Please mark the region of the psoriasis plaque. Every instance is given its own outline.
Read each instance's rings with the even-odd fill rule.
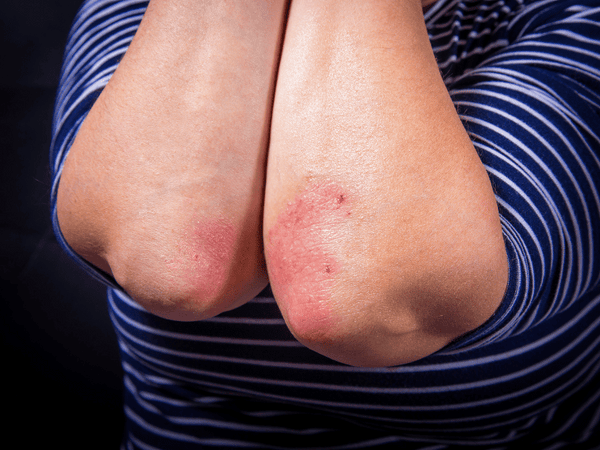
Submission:
[[[217,289],[224,284],[228,275],[226,269],[232,259],[235,245],[235,227],[224,219],[200,219],[191,226],[183,243],[179,245],[180,255],[179,260],[182,264],[183,274],[187,283],[195,288],[199,298],[210,298],[217,294]]]
[[[268,234],[269,239],[266,248],[270,279],[279,302],[287,316],[294,318],[296,330],[316,327],[330,324],[333,319],[331,308],[328,302],[335,279],[341,268],[334,251],[334,241],[339,235],[351,214],[351,199],[346,190],[334,182],[327,181],[311,185],[289,202]]]

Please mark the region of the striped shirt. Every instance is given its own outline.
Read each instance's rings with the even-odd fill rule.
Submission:
[[[136,0],[92,0],[85,2],[75,20],[68,42],[55,110],[51,156],[53,174],[52,211],[57,236],[67,252],[93,276],[108,285],[109,310],[119,339],[124,372],[126,429],[122,448],[143,450],[215,448],[308,449],[512,449],[524,444],[536,449],[600,449],[600,3],[596,0],[439,0],[426,14],[427,26],[441,72],[461,118],[489,174],[496,195],[510,265],[508,290],[499,309],[486,324],[426,358],[404,366],[385,368],[356,368],[337,363],[304,347],[291,336],[268,288],[250,303],[209,320],[183,323],[157,318],[132,301],[111,279],[82,260],[64,242],[56,220],[56,192],[64,159],[85,116],[114,71],[136,31],[148,3]]]

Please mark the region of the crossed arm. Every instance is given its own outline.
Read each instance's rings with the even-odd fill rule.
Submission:
[[[179,1],[152,0],[135,38],[115,74],[88,115],[67,157],[58,192],[58,217],[63,234],[75,251],[112,276],[136,300],[154,314],[176,320],[199,320],[236,307],[252,299],[269,281],[289,329],[305,345],[331,358],[351,365],[380,366],[403,364],[426,356],[486,321],[500,304],[507,281],[507,263],[497,209],[489,179],[456,113],[440,75],[427,37],[420,0],[347,2],[299,0],[270,2]]]

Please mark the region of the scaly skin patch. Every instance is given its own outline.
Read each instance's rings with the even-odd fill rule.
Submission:
[[[218,295],[219,291],[226,282],[228,275],[227,271],[233,258],[235,242],[235,229],[233,225],[222,219],[199,219],[190,229],[185,239],[179,246],[179,257],[175,260],[167,261],[167,265],[175,269],[176,273],[180,270],[184,281],[192,290],[197,301],[211,301]]]
[[[314,184],[301,193],[287,205],[268,234],[269,238],[266,249],[270,281],[279,304],[292,329],[304,336],[313,336],[335,325],[336,321],[329,301],[331,292],[335,279],[341,268],[332,246],[351,213],[349,196],[343,188],[332,182]]]

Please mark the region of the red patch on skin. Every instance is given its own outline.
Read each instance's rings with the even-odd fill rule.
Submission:
[[[269,241],[266,249],[270,280],[280,306],[293,329],[306,336],[330,327],[335,324],[331,306],[328,302],[335,278],[340,269],[340,265],[335,256],[331,244],[336,238],[351,212],[348,196],[343,188],[332,182],[327,182],[311,186],[288,204],[269,233]]]
[[[181,259],[185,280],[197,293],[198,300],[211,299],[218,294],[218,290],[224,285],[228,276],[228,270],[233,257],[235,242],[235,229],[233,225],[224,220],[214,219],[203,219],[194,224],[184,243],[180,244]]]

